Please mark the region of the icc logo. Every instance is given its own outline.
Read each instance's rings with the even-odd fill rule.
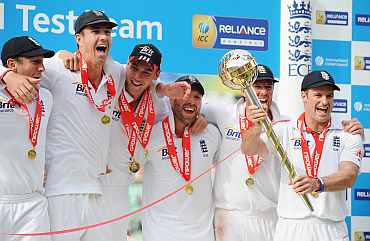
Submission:
[[[209,36],[207,34],[209,30],[209,25],[205,22],[200,22],[198,26],[200,34],[199,35],[198,39],[199,41],[208,42],[208,38]]]
[[[192,19],[192,42],[194,47],[199,48],[211,48],[214,46],[217,36],[217,30],[212,16],[202,15],[194,15]]]

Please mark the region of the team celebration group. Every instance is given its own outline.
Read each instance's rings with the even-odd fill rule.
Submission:
[[[272,101],[275,79],[269,67],[261,64],[257,66],[258,75],[253,87],[263,108],[252,105],[243,95],[232,104],[216,99],[201,105],[205,90],[197,77],[185,75],[168,84],[158,81],[162,57],[160,49],[149,43],[135,45],[125,65],[115,61],[108,55],[112,45],[111,30],[116,26],[104,12],[91,10],[82,13],[75,22],[75,38],[78,48],[72,53],[65,51],[56,52],[44,48],[32,37],[20,36],[9,39],[2,47],[0,73],[0,130],[1,134],[0,157],[0,240],[61,241],[121,241],[127,239],[127,218],[97,227],[67,230],[100,223],[128,213],[128,188],[138,171],[144,170],[143,189],[143,204],[155,203],[140,214],[144,241],[329,241],[350,240],[344,220],[346,213],[346,189],[352,186],[360,170],[363,153],[363,127],[357,120],[341,120],[332,116],[334,91],[341,91],[330,74],[326,70],[310,72],[304,78],[300,90],[305,111],[294,119],[282,116],[277,105]],[[273,122],[273,127],[289,158],[296,168],[297,176],[292,178],[284,170],[273,146],[259,123],[267,118]],[[314,209],[308,209],[301,199],[305,194]],[[214,170],[208,171],[213,164]]]

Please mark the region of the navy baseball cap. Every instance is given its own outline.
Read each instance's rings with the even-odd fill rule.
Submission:
[[[157,47],[152,44],[139,44],[134,47],[134,48],[131,53],[129,58],[130,60],[134,58],[137,60],[144,61],[160,67],[162,56],[161,52],[160,51]]]
[[[318,70],[320,71],[313,71],[305,76],[304,77],[301,86],[301,91],[304,91],[308,89],[317,87],[326,86],[331,86],[334,90],[338,90],[339,91],[340,89],[335,83],[334,79],[332,77],[327,71],[323,70]]]
[[[202,85],[199,80],[195,77],[191,75],[186,75],[178,78],[175,82],[179,82],[183,81],[188,83],[191,87],[192,90],[196,90],[197,91],[203,96],[205,93],[205,91]]]
[[[8,65],[7,64],[7,60],[10,58],[23,57],[31,57],[42,56],[46,58],[50,58],[50,57],[54,56],[55,52],[51,50],[47,49],[44,49],[36,40],[31,37],[27,36],[18,36],[20,37],[15,37],[8,40],[3,46],[1,53],[1,59],[4,66]]]
[[[270,80],[274,83],[279,81],[275,79],[271,70],[268,66],[260,64],[258,64],[257,67],[257,72],[258,72],[257,76],[256,81],[261,80]]]
[[[90,11],[86,11],[79,16],[76,21],[74,26],[75,34],[79,33],[86,27],[91,25],[100,24],[105,24],[111,28],[113,28],[117,26],[117,24],[113,22],[111,22],[105,13],[101,11],[97,10],[88,10]]]

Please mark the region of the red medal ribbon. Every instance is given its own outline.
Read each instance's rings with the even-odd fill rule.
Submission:
[[[190,139],[190,129],[186,126],[182,137],[183,160],[183,166],[181,170],[179,160],[177,153],[174,143],[174,141],[168,116],[167,116],[163,119],[162,123],[162,127],[165,140],[169,155],[170,161],[174,169],[182,176],[185,181],[189,181],[191,177],[191,160]]]
[[[298,128],[300,129],[301,137],[301,145],[302,155],[304,163],[307,176],[311,178],[316,178],[318,174],[318,171],[322,154],[322,152],[326,136],[328,132],[331,122],[329,121],[327,125],[324,129],[321,134],[316,133],[311,130],[307,127],[306,127],[304,119],[304,113],[302,113],[298,119]],[[311,156],[308,145],[307,141],[304,136],[304,131],[308,132],[306,133],[311,133],[314,139],[315,143],[315,148],[313,152],[313,155]]]
[[[13,96],[7,91],[8,93],[11,97],[10,103],[18,104],[27,114],[28,118],[29,132],[29,140],[30,140],[33,147],[34,150],[37,146],[39,130],[41,125],[42,111],[42,104],[39,96],[38,94],[36,105],[34,118],[32,118],[32,116],[27,105],[26,104],[17,102]]]
[[[252,155],[254,156],[249,155],[245,155],[245,159],[247,164],[249,174],[251,175],[255,175],[254,174],[260,166],[262,162],[262,158],[257,155]],[[253,123],[245,116],[239,116],[239,120],[240,132],[242,133],[248,129],[252,127]]]
[[[138,139],[144,150],[148,144],[153,126],[155,118],[155,114],[153,101],[148,88],[144,93],[138,107],[138,111],[136,115],[135,114],[134,108],[130,107],[130,106],[124,94],[124,90],[123,89],[119,97],[119,106],[121,114],[121,122],[125,130],[126,134],[129,138],[128,145],[128,150],[130,153],[131,157],[133,157],[135,152],[137,141]],[[147,111],[147,119],[144,128],[142,132],[140,131],[140,127],[144,120],[145,114]]]
[[[88,85],[88,67],[86,61],[84,60],[80,51],[77,52],[77,53],[80,60],[80,69],[82,86],[83,86],[85,93],[91,103],[95,105],[97,109],[101,112],[105,112],[105,108],[111,103],[116,94],[115,85],[114,86],[114,81],[111,75],[110,74],[106,83],[107,89],[107,98],[97,105],[94,101],[89,88]]]

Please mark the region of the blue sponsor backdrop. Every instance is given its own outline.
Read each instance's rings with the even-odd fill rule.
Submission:
[[[365,128],[370,128],[370,100],[369,96],[370,90],[370,86],[365,86],[353,85],[352,88],[352,117],[358,118]]]
[[[337,83],[342,84],[347,84],[351,83],[351,43],[348,41],[340,41],[322,40],[313,39],[312,64],[313,70],[319,70],[324,69],[330,72]]]
[[[222,0],[204,1],[189,0],[185,1],[116,1],[112,0],[100,1],[74,0],[54,1],[0,0],[0,46],[9,38],[18,35],[32,35],[46,47],[56,49],[65,49],[74,50],[76,46],[73,37],[73,24],[78,15],[85,9],[98,9],[103,10],[119,24],[118,28],[113,31],[113,43],[112,54],[114,58],[120,62],[126,62],[127,57],[134,45],[143,42],[152,42],[162,50],[164,56],[162,70],[169,73],[216,74],[218,60],[228,50],[217,48],[195,48],[192,43],[192,20],[194,15],[217,16],[221,22],[222,17],[227,17],[226,21],[239,21],[250,24],[254,19],[267,28],[267,35],[255,35],[252,39],[260,36],[265,43],[264,48],[252,51],[259,62],[270,65],[275,75],[279,78],[280,32],[280,1],[259,1],[231,0],[226,2]],[[350,9],[341,9],[335,5],[335,1],[311,0],[312,4],[319,3],[325,21],[318,20],[318,24],[313,27],[328,26],[333,29],[322,29],[326,32],[351,29],[352,40],[348,40],[347,36],[331,38],[325,37],[320,38],[320,34],[313,40],[312,65],[313,69],[325,69],[332,73],[338,83],[350,86],[352,90],[352,99],[338,99],[335,103],[335,111],[340,113],[351,110],[352,116],[358,118],[366,129],[366,144],[370,143],[370,97],[370,79],[363,78],[359,79],[351,78],[356,73],[367,75],[364,70],[354,68],[351,62],[354,58],[351,48],[354,42],[361,45],[363,43],[369,44],[370,38],[370,0],[353,0]],[[370,216],[370,202],[366,197],[366,190],[370,190],[370,170],[364,169],[351,192],[351,214],[346,220],[351,231],[370,232],[370,221],[367,229],[359,229],[353,225],[353,220],[360,216]],[[305,40],[292,38],[290,44],[309,44],[309,39]],[[360,57],[370,57],[368,48],[360,46]],[[365,162],[369,162],[369,146],[365,146]],[[352,25],[345,19],[348,15],[340,13],[352,13]],[[366,200],[355,199],[356,195],[362,195]],[[199,31],[206,32],[205,26],[200,26]],[[360,82],[365,85],[353,85]]]
[[[196,14],[231,17],[258,19],[267,21],[269,26],[268,33],[269,43],[267,51],[257,51],[253,52],[259,61],[271,66],[275,74],[279,77],[279,51],[280,37],[279,33],[280,17],[280,1],[256,1],[252,3],[241,0],[232,0],[227,2],[220,0],[215,0],[211,2],[190,0],[186,1],[134,1],[87,1],[83,0],[45,1],[8,0],[0,2],[0,46],[7,39],[15,35],[29,35],[33,36],[46,46],[55,49],[66,49],[75,50],[75,44],[72,36],[73,30],[73,20],[85,9],[99,9],[104,11],[118,23],[118,27],[114,32],[112,54],[114,58],[120,62],[126,62],[127,57],[134,45],[140,42],[152,42],[160,48],[164,54],[162,69],[167,72],[188,73],[217,74],[217,62],[226,51],[225,49],[211,49],[193,48],[192,43],[192,16]]]
[[[360,175],[359,175],[357,180],[353,188],[352,189],[352,194],[351,215],[354,216],[370,216],[370,186],[369,188],[370,173],[364,173]],[[370,225],[369,228],[370,230]]]
[[[352,20],[353,18],[352,40],[359,41],[370,41],[370,1],[366,0],[354,0],[352,4],[353,11]]]

